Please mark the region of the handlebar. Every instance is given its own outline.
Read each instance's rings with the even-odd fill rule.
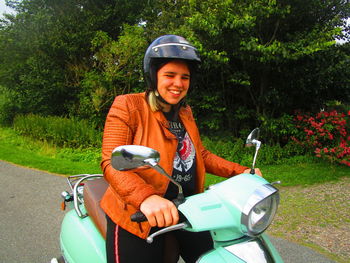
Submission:
[[[147,221],[147,219],[145,215],[140,211],[137,212],[132,215],[131,216],[130,218],[132,222],[136,222],[139,223]]]
[[[153,242],[154,237],[171,231],[183,229],[190,226],[190,224],[186,221],[186,217],[179,211],[179,218],[180,216],[179,223],[178,224],[163,228],[148,236],[146,240],[149,244]],[[145,215],[140,211],[139,211],[130,216],[131,220],[131,221],[140,223],[141,222],[147,221],[147,219]]]
[[[139,223],[147,221],[147,217],[140,211],[137,212],[130,216],[131,221]],[[172,201],[175,205],[177,209],[179,205],[185,202],[185,200],[183,194],[179,194],[176,199],[173,199]],[[181,215],[179,213],[179,215],[181,219]]]
[[[147,221],[147,219],[145,215],[140,211],[137,212],[130,216],[131,221],[134,222],[140,223],[143,222]],[[179,214],[179,222],[184,222],[186,221],[186,217],[179,211],[178,210]]]

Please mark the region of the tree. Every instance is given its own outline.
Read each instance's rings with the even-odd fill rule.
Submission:
[[[253,1],[213,0],[207,1],[192,0],[188,1],[175,1],[176,13],[173,6],[169,12],[163,10],[161,15],[170,21],[177,21],[171,29],[167,23],[168,32],[181,32],[193,42],[199,49],[203,59],[202,76],[197,90],[193,91],[196,95],[192,99],[198,107],[199,117],[206,128],[235,130],[237,132],[242,129],[242,120],[246,126],[256,126],[258,122],[281,116],[285,112],[290,113],[296,106],[309,105],[318,106],[319,101],[317,97],[319,86],[299,88],[299,93],[311,94],[311,99],[303,100],[299,97],[300,104],[288,101],[289,95],[295,95],[294,87],[303,81],[303,71],[307,70],[312,71],[307,61],[311,60],[316,63],[316,57],[334,52],[335,38],[341,35],[341,28],[344,24],[344,18],[349,17],[349,2],[340,0],[334,1],[322,1],[318,0],[306,1]],[[291,70],[295,72],[300,72],[298,76],[290,74]],[[317,65],[324,68],[322,64]]]
[[[8,17],[0,26],[0,62],[0,84],[15,92],[6,92],[17,104],[16,110],[23,112],[40,112],[44,114],[68,114],[92,120],[102,126],[105,115],[114,96],[131,91],[140,91],[144,89],[142,77],[142,58],[148,43],[160,35],[173,33],[187,37],[198,49],[203,60],[196,87],[190,92],[189,101],[193,107],[202,129],[206,131],[231,131],[238,136],[240,132],[262,123],[266,124],[272,119],[282,117],[296,109],[311,110],[321,107],[330,100],[340,100],[346,104],[349,100],[349,54],[348,43],[341,46],[335,44],[335,39],[348,36],[349,30],[344,21],[350,14],[350,4],[343,0],[278,1],[274,0],[205,0],[150,0],[146,1],[106,0],[63,0],[59,2],[50,0],[7,1],[17,10],[17,15]]]
[[[100,125],[103,125],[105,117],[116,95],[134,92],[139,92],[144,91],[143,73],[142,68],[143,53],[147,47],[148,43],[145,39],[143,27],[138,25],[132,26],[125,24],[122,32],[117,40],[113,40],[104,32],[98,32],[92,42],[92,47],[95,52],[93,56],[94,60],[94,65],[91,70],[86,72],[81,83],[81,87],[79,96],[80,100],[75,109],[75,113],[82,117],[93,119]]]
[[[140,14],[146,2],[120,0],[116,1],[108,0],[99,1],[83,0],[64,0],[59,2],[48,0],[7,1],[7,3],[16,10],[16,15],[8,17],[1,22],[0,39],[1,37],[0,52],[5,55],[1,57],[0,74],[0,84],[7,88],[17,91],[14,103],[19,104],[18,110],[22,113],[34,112],[39,114],[60,115],[75,114],[74,105],[80,101],[82,82],[86,74],[94,65],[92,42],[97,32],[102,31],[106,32],[111,36],[116,39],[122,30],[123,23],[136,23],[140,18]]]

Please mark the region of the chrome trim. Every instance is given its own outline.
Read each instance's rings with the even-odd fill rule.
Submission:
[[[256,145],[256,148],[254,156],[252,165],[252,169],[255,169],[256,160],[258,152],[261,146],[261,141],[255,139],[251,141],[253,142],[252,143]]]
[[[243,208],[242,213],[246,214],[244,215],[249,215],[249,213],[254,206],[261,201],[267,197],[273,194],[278,191],[277,189],[270,184],[265,184],[260,187],[256,189],[254,193],[250,196],[247,202]]]
[[[151,166],[151,167],[161,174],[164,175],[170,179],[170,181],[176,185],[178,189],[178,194],[183,196],[183,189],[181,184],[175,180],[170,176],[168,174],[160,165],[156,164],[157,165]]]
[[[242,260],[247,263],[273,263],[275,262],[271,254],[271,253],[263,239],[259,238],[250,239],[244,242],[231,245],[224,247],[224,249]]]
[[[249,236],[255,236],[261,233],[253,233],[249,230],[248,223],[249,219],[249,215],[251,211],[258,203],[267,198],[277,193],[277,207],[279,202],[278,189],[273,186],[270,184],[265,184],[260,187],[256,189],[252,195],[249,198],[242,210],[241,221],[241,228],[244,234],[246,234]]]
[[[280,184],[281,184],[281,181],[279,179],[278,181],[272,182],[271,185]]]
[[[186,223],[178,223],[180,224],[173,225],[162,229],[152,234],[146,238],[147,243],[151,244],[156,236],[169,232],[186,228],[189,225]]]
[[[83,214],[80,209],[79,205],[83,203],[84,202],[82,198],[81,200],[78,193],[78,188],[81,183],[86,180],[90,180],[90,179],[103,177],[103,175],[101,174],[83,174],[85,175],[81,175],[73,176],[69,177],[68,180],[71,178],[72,179],[76,179],[74,180],[75,182],[73,188],[73,198],[74,208],[77,214],[80,218],[84,218],[88,216],[88,214],[87,213]],[[72,184],[74,184],[70,181],[69,180],[69,184],[71,187],[72,189]],[[77,180],[76,181],[77,178],[81,178]]]
[[[160,44],[153,47],[151,48],[155,51],[158,51],[158,48],[168,46],[180,46],[184,48],[184,49],[189,48],[196,50],[197,50],[196,48],[191,45],[183,43],[163,43],[165,44]]]

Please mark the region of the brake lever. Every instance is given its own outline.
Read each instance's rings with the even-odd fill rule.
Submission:
[[[188,225],[186,222],[182,222],[184,223],[178,223],[180,224],[170,226],[162,229],[158,231],[157,231],[146,238],[147,243],[151,244],[156,236],[167,233],[173,231],[183,229],[189,226]]]

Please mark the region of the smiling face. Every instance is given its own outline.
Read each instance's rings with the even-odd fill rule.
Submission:
[[[157,73],[157,88],[158,92],[163,99],[170,104],[174,105],[180,102],[187,94],[190,84],[190,71],[187,64],[184,62],[179,60],[175,60],[169,62],[160,68]],[[163,110],[167,112],[171,110],[171,105],[164,104]]]

